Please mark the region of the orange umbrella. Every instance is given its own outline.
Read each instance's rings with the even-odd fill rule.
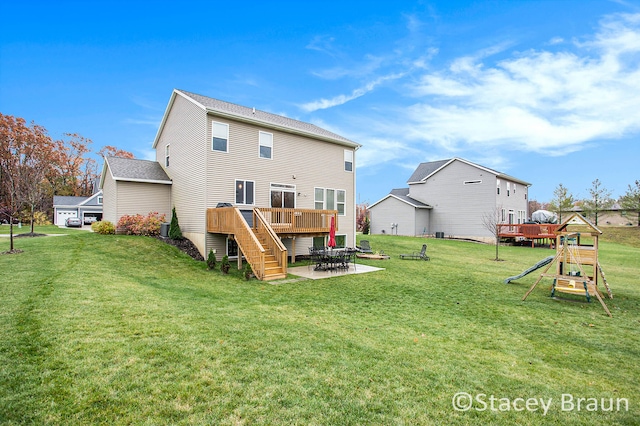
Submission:
[[[327,246],[332,248],[336,246],[335,234],[336,230],[335,225],[335,217],[331,216],[330,228],[329,239]]]

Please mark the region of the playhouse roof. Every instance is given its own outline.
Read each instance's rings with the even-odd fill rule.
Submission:
[[[568,217],[560,226],[555,232],[566,232],[569,225],[578,225],[585,226],[591,229],[593,233],[602,234],[602,231],[599,229],[583,216],[578,213],[574,213]]]

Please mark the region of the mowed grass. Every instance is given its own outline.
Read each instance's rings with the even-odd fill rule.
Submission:
[[[367,236],[374,250],[384,250],[392,260],[360,262],[384,267],[385,271],[327,279],[272,283],[241,279],[239,272],[226,277],[155,239],[129,236],[101,236],[83,231],[61,230],[66,236],[17,239],[16,246],[24,253],[0,256],[0,424],[302,424],[306,425],[415,424],[532,424],[583,425],[638,424],[640,391],[640,248],[602,240],[600,258],[615,298],[605,300],[614,317],[609,319],[597,301],[590,303],[559,301],[549,298],[550,280],[543,280],[524,303],[521,299],[540,271],[507,285],[502,282],[555,252],[544,248],[500,247],[501,262],[493,262],[494,246],[456,241],[387,236]],[[468,411],[458,411],[451,405],[455,393],[480,395]],[[400,260],[398,254],[419,250],[426,241],[431,262]],[[545,400],[549,411],[528,409],[516,398]],[[8,240],[0,238],[0,251],[8,250]],[[578,410],[577,398],[585,398]]]

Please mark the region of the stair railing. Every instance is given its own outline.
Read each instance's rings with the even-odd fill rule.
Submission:
[[[269,224],[258,207],[253,209],[254,223],[254,232],[258,235],[262,236],[266,243],[266,245],[274,255],[278,264],[282,269],[283,273],[286,273],[287,267],[287,250],[279,237]]]
[[[247,261],[251,265],[254,275],[260,280],[264,279],[265,272],[265,250],[260,242],[241,214],[239,208],[234,208],[234,231],[236,243]]]

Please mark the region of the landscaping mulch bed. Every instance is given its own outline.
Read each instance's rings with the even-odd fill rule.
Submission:
[[[14,238],[22,238],[35,237],[39,237],[46,236],[46,234],[38,233],[23,233],[21,234],[14,234]]]
[[[194,259],[199,261],[203,261],[205,260],[197,248],[189,239],[185,238],[178,240],[176,240],[169,238],[158,236],[156,238],[168,244],[172,245],[176,247]]]

